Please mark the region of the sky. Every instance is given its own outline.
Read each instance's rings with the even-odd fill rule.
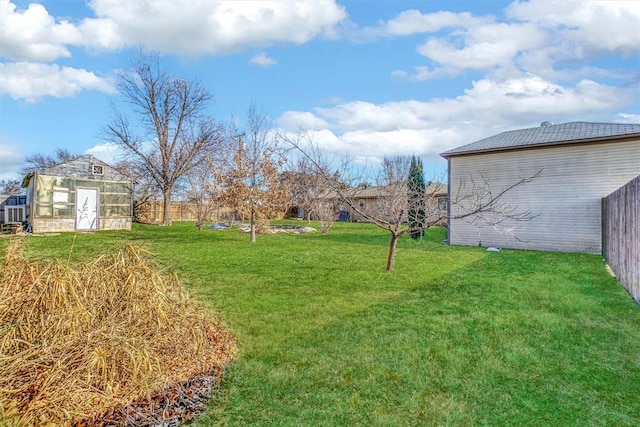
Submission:
[[[116,163],[120,152],[101,132],[113,116],[113,106],[126,106],[116,87],[117,76],[128,71],[141,48],[159,53],[162,65],[175,76],[201,82],[213,95],[208,112],[221,123],[244,119],[252,102],[279,128],[293,131],[302,128],[313,134],[314,141],[329,153],[346,154],[359,161],[375,163],[387,155],[414,155],[422,157],[426,169],[443,170],[445,163],[439,153],[504,131],[539,126],[542,121],[561,123],[576,121],[640,123],[640,1],[613,1],[487,0],[483,1],[325,0],[228,1],[182,0],[46,0],[38,1],[0,0],[0,179],[18,179],[25,157],[35,154],[52,155],[57,148],[93,155],[107,162]]]

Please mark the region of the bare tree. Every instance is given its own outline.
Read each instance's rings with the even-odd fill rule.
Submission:
[[[185,192],[186,200],[192,204],[195,210],[196,225],[200,232],[203,228],[205,221],[209,220],[217,210],[219,196],[214,178],[214,162],[210,159],[194,167],[187,175],[187,186]]]
[[[394,269],[397,241],[402,235],[412,231],[407,223],[409,210],[416,207],[410,204],[417,204],[418,209],[424,210],[424,229],[428,228],[446,218],[446,211],[439,206],[435,195],[441,191],[445,184],[431,182],[420,194],[412,194],[408,184],[411,156],[395,156],[385,158],[373,189],[337,185],[323,170],[322,163],[317,160],[320,151],[310,135],[301,130],[296,136],[280,135],[282,139],[298,150],[316,167],[316,171],[324,176],[326,183],[351,210],[359,220],[369,221],[379,227],[388,231],[391,235],[385,270],[390,271]],[[480,183],[470,182],[473,196],[464,200],[464,206],[459,218],[471,218],[483,214],[485,218],[491,218],[496,226],[500,218],[507,217],[512,219],[529,220],[534,216],[530,211],[519,210],[517,206],[510,206],[501,201],[505,193],[536,178],[539,174],[516,181],[513,185],[494,195],[487,181]],[[364,203],[363,190],[375,190],[375,203]],[[449,201],[457,204],[462,201]]]
[[[336,220],[336,215],[337,213],[335,208],[334,203],[328,200],[316,200],[314,210],[322,234],[326,235]]]
[[[270,127],[266,115],[258,112],[255,105],[251,104],[248,111],[246,131],[241,132],[238,128],[234,133],[233,139],[235,144],[231,161],[226,168],[218,173],[218,180],[222,186],[222,200],[227,204],[250,218],[250,242],[256,242],[256,223],[258,219],[267,221],[275,215],[284,213],[290,200],[290,194],[279,170],[285,162],[285,157],[272,136]]]
[[[292,201],[302,212],[304,217],[308,223],[311,221],[311,216],[314,210],[314,202],[317,198],[324,181],[323,177],[314,172],[314,168],[307,158],[300,158],[290,165],[285,175],[285,180],[291,191],[292,197]]]
[[[83,154],[70,152],[69,150],[62,148],[57,148],[54,155],[34,154],[25,158],[25,166],[23,167],[22,174],[26,175],[30,172],[40,169],[53,166],[77,159]]]
[[[320,174],[315,171],[316,166],[307,158],[303,157],[297,159],[290,168],[286,175],[288,185],[291,190],[293,204],[303,211],[305,217],[309,224],[312,218],[318,221],[322,234],[327,234],[336,219],[336,201],[338,200],[334,191],[325,183],[325,176],[330,176],[328,164],[320,164],[323,160],[317,159],[319,165],[323,169],[324,173]],[[337,181],[335,174],[331,178]]]
[[[335,188],[346,190],[350,184],[359,178],[350,176],[349,169],[351,159],[347,156],[342,157],[336,168],[334,162],[325,157],[313,142],[313,133],[300,132],[294,135],[280,133],[277,137],[285,145],[290,146],[297,150],[297,147],[305,147],[309,150],[302,157],[294,156],[295,160],[290,166],[287,175],[287,181],[292,193],[292,202],[303,209],[308,222],[313,219],[318,221],[322,234],[327,234],[337,219],[342,201],[340,195],[336,192]],[[327,184],[327,180],[331,181],[331,185]]]
[[[0,180],[0,194],[5,195],[17,195],[22,193],[23,191],[20,180],[14,180],[8,179],[10,180]]]
[[[393,271],[398,239],[411,230],[407,224],[407,215],[410,209],[409,202],[416,203],[423,200],[423,194],[412,195],[411,200],[408,196],[409,191],[408,180],[411,158],[407,156],[384,157],[381,170],[376,180],[376,186],[370,190],[376,191],[374,201],[363,204],[356,202],[358,191],[352,191],[346,200],[358,217],[371,222],[391,233],[386,266],[387,271]]]
[[[489,181],[484,174],[480,173],[475,177],[471,175],[467,178],[458,180],[456,191],[451,193],[457,195],[450,201],[452,208],[451,219],[462,219],[479,229],[483,227],[490,227],[502,233],[509,234],[515,239],[520,241],[516,233],[519,224],[529,221],[540,215],[529,209],[524,210],[515,205],[504,202],[503,197],[516,188],[533,181],[543,173],[543,168],[533,175],[525,177],[519,177],[509,185],[497,191],[491,186]]]
[[[326,166],[322,160],[320,151],[310,135],[302,132],[294,136],[286,135],[279,136],[300,151],[303,155],[315,168],[315,172],[323,177],[325,185],[331,189],[338,199],[349,207],[351,212],[358,220],[371,222],[377,226],[388,231],[391,235],[386,267],[387,272],[393,270],[398,238],[410,230],[406,223],[408,208],[408,187],[407,183],[411,158],[407,156],[397,156],[385,158],[374,187],[346,185],[338,182],[328,175]],[[362,176],[347,180],[353,182],[363,182]],[[343,161],[343,170],[347,170],[348,163]],[[370,203],[365,203],[365,198],[376,200]],[[345,172],[342,172],[344,181]]]
[[[118,88],[122,97],[137,116],[138,127],[132,127],[124,114],[113,104],[114,118],[103,130],[108,140],[117,144],[137,163],[137,167],[156,184],[163,196],[163,225],[171,225],[171,201],[174,187],[179,180],[216,150],[222,139],[222,126],[206,115],[205,110],[213,95],[199,83],[172,76],[162,69],[158,56],[141,53],[133,67],[132,74],[124,73],[119,76]],[[141,134],[135,134],[134,129],[140,129]]]

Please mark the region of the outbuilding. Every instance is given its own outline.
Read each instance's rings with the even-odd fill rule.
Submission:
[[[507,248],[602,254],[602,227],[601,200],[640,174],[640,124],[627,124],[576,122],[556,124],[544,121],[540,127],[508,131],[440,154],[448,161],[449,199],[448,240],[450,244],[491,246]],[[522,221],[500,217],[496,214],[487,221],[482,213],[466,216],[472,203],[477,203],[479,197],[494,197],[503,193],[498,202],[506,209],[528,213]],[[536,178],[509,189],[515,182],[532,177]]]
[[[84,231],[131,229],[133,204],[133,180],[115,168],[92,156],[88,155],[67,162],[33,171],[24,178],[23,185],[27,190],[26,204],[27,220],[33,233],[49,232]]]

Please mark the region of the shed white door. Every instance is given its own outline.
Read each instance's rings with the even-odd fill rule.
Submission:
[[[98,189],[88,189],[78,188],[76,195],[76,230],[96,230],[98,227]]]

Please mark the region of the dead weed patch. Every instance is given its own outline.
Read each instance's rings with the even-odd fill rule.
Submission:
[[[117,253],[104,256],[76,268],[61,262],[30,262],[22,251],[23,241],[16,239],[11,242],[0,265],[0,420],[9,425],[85,425],[150,423],[172,419],[184,420],[190,417],[218,380],[223,367],[233,358],[236,348],[234,339],[217,321],[213,321],[187,297],[175,274],[158,274],[158,268],[149,262],[140,249],[128,245]]]

